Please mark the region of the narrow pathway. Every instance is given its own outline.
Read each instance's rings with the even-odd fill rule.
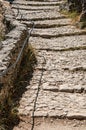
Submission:
[[[22,15],[23,13],[23,18],[21,22],[28,25],[28,29],[31,25],[29,19],[35,21],[35,27],[32,33],[30,40],[31,45],[35,48],[37,61],[37,65],[35,68],[34,73],[29,85],[26,88],[26,92],[22,96],[20,101],[19,112],[21,121],[20,121],[19,125],[14,128],[14,130],[31,130],[32,125],[34,125],[34,130],[71,130],[86,130],[86,30],[82,30],[78,29],[71,24],[71,20],[63,15],[59,12],[59,5],[63,2],[58,0],[37,1],[15,0],[13,3],[12,8],[16,14],[18,6]],[[18,15],[17,19],[19,20],[21,19],[21,15]],[[81,120],[83,121],[78,121]]]

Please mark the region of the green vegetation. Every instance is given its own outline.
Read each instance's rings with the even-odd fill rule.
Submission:
[[[81,11],[77,10],[81,8],[78,8],[75,10],[73,9],[69,11],[67,9],[63,9],[62,8],[61,13],[65,15],[66,17],[71,18],[71,24],[72,24],[81,29],[86,28],[86,19],[85,15],[86,17],[85,13],[82,12],[84,11]],[[77,6],[79,7],[81,5]]]
[[[74,20],[74,19],[78,19],[80,15],[80,14],[75,11],[71,12],[69,12],[66,10],[62,10],[61,13]]]
[[[81,29],[85,28],[86,26],[86,19],[84,19],[81,23],[80,18],[80,13],[75,12],[77,11],[68,12],[67,10],[63,10],[60,12],[66,16],[66,17],[71,18],[71,24],[72,24]]]

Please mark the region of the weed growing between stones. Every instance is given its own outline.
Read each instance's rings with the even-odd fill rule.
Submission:
[[[65,15],[69,18],[71,18],[73,23],[74,23],[79,20],[79,18],[80,14],[75,11],[71,12],[66,11],[68,10],[62,10],[61,13]]]
[[[71,23],[77,27],[81,29],[86,28],[86,19],[81,20],[83,21],[80,20],[81,14],[79,12],[75,11],[71,11],[71,12],[64,9],[60,11],[60,12],[66,16],[66,17],[71,18]]]
[[[32,78],[32,74],[36,63],[35,51],[34,50],[31,46],[32,45],[29,45],[28,50],[25,54],[21,62],[21,63],[18,74],[17,73],[17,77],[14,83],[13,82],[13,86],[9,91],[6,98],[3,94],[2,97],[3,95],[2,99],[0,99],[0,130],[12,130],[14,126],[18,124],[20,119],[19,118],[18,112],[17,108],[19,104],[18,103],[22,95],[26,89],[26,87],[29,83],[30,79]],[[6,89],[4,92],[6,93]],[[3,98],[4,100],[3,102],[2,100]]]

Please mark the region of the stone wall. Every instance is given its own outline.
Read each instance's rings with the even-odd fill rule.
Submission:
[[[4,20],[3,9],[1,0],[0,1],[0,42],[2,40],[5,34],[5,27]],[[0,46],[1,46],[1,45],[0,44]]]
[[[23,56],[26,52],[28,48],[26,44],[26,46],[23,51],[23,52],[20,57],[15,67],[15,65],[14,65],[18,57],[22,47],[27,37],[28,32],[27,31],[27,27],[24,25],[20,23],[15,19],[15,15],[13,13],[10,8],[5,10],[5,21],[7,25],[7,34],[5,36],[5,40],[0,43],[1,47],[0,48],[0,101],[1,101],[8,95],[10,90],[13,86],[13,82],[14,82],[17,75],[17,73],[19,69],[20,64]],[[8,70],[8,71],[5,70],[9,69]],[[28,42],[27,40],[26,42]],[[11,67],[12,66],[14,67]]]

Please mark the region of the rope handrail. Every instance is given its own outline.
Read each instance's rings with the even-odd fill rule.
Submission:
[[[28,44],[30,36],[31,36],[31,32],[33,31],[35,25],[33,21],[30,21],[32,25],[32,26],[29,30],[28,32],[28,26],[27,29],[27,33],[28,33],[26,38],[19,53],[17,58],[14,64],[13,64],[8,68],[2,72],[0,72],[0,77],[2,77],[6,75],[9,71],[16,67],[17,64],[20,59],[21,56],[26,45],[27,44]],[[21,21],[23,17],[22,16],[23,16],[20,12],[19,9],[20,8],[16,9],[18,10],[18,12],[16,16],[15,16],[16,18],[19,14],[19,12],[21,16],[21,19]],[[18,7],[18,4],[17,6]]]

